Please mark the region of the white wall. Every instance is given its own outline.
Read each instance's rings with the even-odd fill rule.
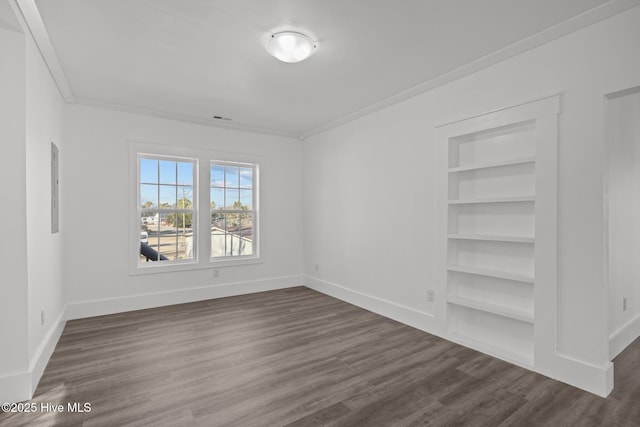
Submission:
[[[0,248],[0,257],[2,282],[0,304],[0,327],[2,339],[0,351],[0,401],[15,401],[30,398],[62,330],[63,296],[61,250],[61,234],[50,235],[50,141],[60,142],[62,103],[60,95],[38,50],[23,22],[10,8],[3,7],[4,19],[15,31],[0,29],[0,51],[4,52],[0,70],[0,114],[3,118],[0,134],[3,142],[0,171],[2,182],[1,196],[7,206],[0,221],[0,231],[5,243]],[[40,309],[45,309],[45,324],[41,326]]]
[[[607,137],[609,155],[608,210],[609,236],[609,332],[612,337],[612,356],[614,356],[634,339],[640,336],[640,261],[640,214],[640,92],[610,99],[607,103]],[[626,311],[623,306],[623,297],[627,300]]]
[[[433,289],[434,255],[433,192],[434,126],[560,93],[564,99],[560,118],[559,167],[559,254],[557,352],[562,356],[557,367],[556,377],[603,394],[611,375],[609,364],[607,312],[603,254],[604,94],[640,85],[640,7],[628,11],[488,68],[338,128],[309,138],[304,144],[305,283],[379,311],[384,311],[424,329],[441,334],[431,316],[436,310],[426,299],[427,289]],[[593,376],[593,382],[580,382],[581,377]],[[444,295],[436,295],[436,304],[442,303]]]
[[[3,240],[0,250],[0,402],[15,398],[26,398],[30,393],[25,375],[28,368],[27,291],[27,266],[26,215],[27,209],[25,175],[26,160],[25,137],[25,61],[24,34],[0,28],[0,51],[2,55],[0,67],[0,115],[2,122],[0,129],[0,137],[2,148],[0,159],[0,197],[6,204],[0,215],[0,234]]]
[[[64,166],[62,181],[64,185],[62,223],[65,233],[63,258],[69,317],[79,317],[230,295],[302,284],[302,148],[300,142],[294,139],[235,131],[70,104],[65,110],[64,137]],[[212,269],[144,275],[129,275],[128,267],[129,193],[129,141],[245,154],[257,157],[260,164],[260,218],[261,264],[219,268],[217,278]]]
[[[29,355],[31,368],[36,364],[43,351],[52,351],[53,348],[45,349],[45,345],[54,346],[58,336],[53,337],[54,343],[47,342],[60,326],[59,322],[64,309],[62,275],[62,241],[64,230],[55,234],[51,234],[51,150],[50,145],[53,141],[59,148],[64,160],[64,142],[62,138],[62,112],[64,104],[47,68],[32,38],[26,37],[26,180],[27,214],[28,292],[28,307]],[[41,326],[41,310],[44,310],[44,324]],[[49,354],[45,354],[45,365]]]

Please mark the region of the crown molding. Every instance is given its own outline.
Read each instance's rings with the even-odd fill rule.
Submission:
[[[96,99],[81,97],[75,97],[73,103],[75,104],[106,109],[122,112],[137,114],[159,118],[178,121],[231,130],[293,138],[298,139],[299,135],[296,133],[283,131],[283,130],[252,126],[239,124],[227,121],[218,121],[214,119],[201,118],[197,117],[143,107],[139,107],[123,104],[118,104]]]
[[[434,78],[353,112],[301,133],[290,132],[279,129],[272,129],[224,122],[214,123],[207,119],[146,108],[111,103],[93,99],[74,97],[54,49],[34,0],[9,0],[17,6],[65,102],[75,103],[181,121],[215,127],[295,138],[303,140],[309,137],[337,127],[416,96],[481,70],[559,38],[629,9],[640,5],[640,0],[612,0],[556,25],[452,70]]]
[[[46,65],[61,95],[65,102],[73,102],[74,97],[54,49],[36,4],[34,0],[11,0],[16,4],[36,45],[37,46]]]
[[[579,30],[624,11],[640,5],[640,0],[612,0],[604,4],[575,16],[561,23],[528,37],[434,78],[358,110],[303,133],[299,138],[303,139],[324,132],[414,97],[481,70],[550,42],[561,37]]]

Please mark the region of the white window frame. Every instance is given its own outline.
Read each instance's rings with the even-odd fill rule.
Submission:
[[[198,249],[197,244],[199,231],[197,218],[199,213],[198,204],[197,184],[198,180],[198,159],[193,157],[162,155],[141,152],[137,154],[136,192],[137,196],[137,211],[138,223],[144,212],[155,212],[161,214],[173,214],[177,215],[182,214],[192,214],[193,252],[193,258],[186,259],[155,261],[141,262],[138,258],[138,268],[156,268],[161,265],[168,264],[174,265],[181,264],[192,264],[198,262]],[[140,203],[141,197],[140,190],[142,183],[140,180],[140,163],[142,159],[162,161],[171,161],[189,163],[193,164],[192,183],[193,190],[192,197],[192,208],[162,208],[158,206],[154,208],[141,208]],[[175,184],[176,189],[180,184]]]
[[[259,222],[260,217],[259,206],[259,173],[262,157],[253,155],[180,147],[133,141],[129,141],[129,236],[128,241],[129,275],[139,275],[179,271],[185,271],[244,265],[259,264],[263,262],[260,257]],[[138,158],[141,154],[165,158],[195,159],[194,198],[194,259],[139,263],[140,222],[139,199],[139,181]],[[253,254],[249,256],[241,256],[211,257],[211,240],[210,233],[201,231],[211,229],[210,190],[210,166],[213,161],[255,166],[253,182],[254,217]]]
[[[229,209],[225,206],[219,209],[209,209],[209,218],[215,213],[224,214],[252,214],[252,238],[251,243],[252,247],[252,251],[251,255],[232,255],[214,256],[212,253],[210,259],[212,263],[219,264],[230,262],[245,260],[250,260],[259,258],[259,245],[258,243],[259,237],[258,193],[259,165],[254,163],[246,163],[222,160],[212,159],[209,163],[209,170],[214,166],[226,166],[252,169],[252,183],[251,187],[252,193],[252,209],[242,210]],[[226,193],[227,188],[225,175],[225,185],[217,188],[224,188]],[[213,181],[210,176],[210,188]],[[241,189],[239,182],[239,189]]]

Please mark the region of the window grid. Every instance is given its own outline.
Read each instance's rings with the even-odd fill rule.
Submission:
[[[255,193],[256,165],[226,162],[212,161],[210,167],[211,174],[210,179],[211,209],[212,246],[211,258],[216,259],[252,256],[256,254]]]
[[[161,261],[165,263],[169,261],[194,260],[193,244],[195,237],[196,212],[194,208],[196,195],[194,188],[196,165],[195,159],[189,159],[170,157],[139,155],[138,166],[139,173],[138,178],[138,216],[141,220],[141,255],[138,262],[151,261]],[[142,162],[151,162],[156,164],[155,179],[149,180],[150,176],[142,177],[144,167]],[[160,166],[163,164],[173,164],[170,182],[162,182],[168,178]],[[151,225],[155,227],[155,235],[152,237],[148,230],[147,222],[142,218],[156,218]],[[145,193],[152,194],[149,187],[155,187],[155,195],[150,200],[144,201],[143,188]],[[143,255],[143,244],[145,239],[152,250]],[[183,177],[181,182],[180,167],[186,167],[190,173]],[[189,240],[191,250],[187,249]],[[166,227],[167,224],[171,224],[170,228]],[[165,230],[161,229],[165,224]],[[179,232],[182,225],[182,233]]]

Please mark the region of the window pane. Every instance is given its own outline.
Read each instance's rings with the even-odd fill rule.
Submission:
[[[140,183],[158,183],[158,161],[153,159],[140,158]]]
[[[177,208],[181,209],[188,208],[193,208],[193,187],[189,186],[179,186],[177,190],[178,191],[177,198],[178,196]]]
[[[212,165],[210,169],[210,177],[211,183],[209,184],[213,187],[224,187],[224,166]]]
[[[224,208],[224,189],[222,188],[212,188],[210,191],[211,202],[212,204],[211,209],[220,209]]]
[[[240,221],[240,226],[238,231],[239,249],[239,254],[244,256],[253,254],[253,245],[252,241],[253,237],[253,218],[252,214],[249,213],[245,214],[241,214]]]
[[[193,185],[193,163],[189,162],[178,162],[178,184],[183,185]]]
[[[176,184],[177,163],[175,161],[159,160],[160,176],[160,184]]]
[[[226,252],[225,233],[225,214],[213,213],[211,215],[211,257],[220,257],[225,256]]]
[[[159,237],[159,224],[141,224],[140,241],[140,253],[139,262],[159,261],[159,250],[160,246]]]
[[[234,235],[231,233],[226,233],[225,238],[226,251],[225,254],[227,256],[237,256],[237,245],[234,245]]]
[[[192,228],[186,230],[183,236],[184,240],[183,247],[184,245],[183,254],[183,259],[194,259],[195,255],[194,238],[193,226]]]
[[[226,166],[225,169],[226,187],[233,187],[238,188],[239,186],[239,168],[234,166]]]
[[[158,186],[156,185],[140,184],[140,199],[139,203],[141,208],[154,208],[158,207]]]
[[[160,251],[162,255],[170,260],[174,260],[177,259],[177,239],[178,235],[176,227],[172,225],[168,227],[163,227],[160,233]],[[175,223],[175,214],[174,216],[173,221]]]
[[[237,189],[230,189],[226,188],[226,194],[225,207],[228,209],[239,209],[239,190]]]
[[[252,209],[253,209],[253,205],[252,201],[253,197],[253,192],[254,191],[250,190],[241,189],[240,192],[240,202],[243,208]]]
[[[195,163],[191,161],[171,160],[157,160],[140,158],[140,202],[142,210],[140,217],[140,263],[152,262],[157,263],[186,259],[195,259],[194,230],[193,224],[194,218],[194,181]],[[168,209],[188,209],[192,212],[157,212],[155,208]]]
[[[177,199],[176,187],[168,185],[160,185],[160,207],[163,208],[175,207]]]
[[[253,169],[251,168],[241,168],[239,169],[240,173],[240,187],[243,188],[252,188],[253,184]]]

